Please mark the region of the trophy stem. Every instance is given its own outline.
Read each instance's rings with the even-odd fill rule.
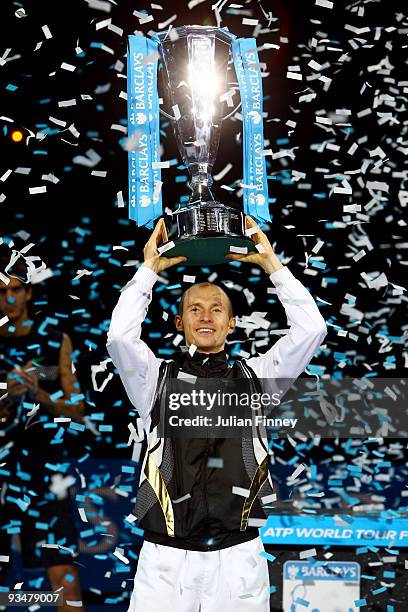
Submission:
[[[188,184],[192,192],[189,201],[189,206],[194,204],[214,201],[214,197],[211,190],[211,187],[213,183],[213,179],[210,173],[211,167],[206,163],[193,163],[189,165],[189,170],[192,178]]]

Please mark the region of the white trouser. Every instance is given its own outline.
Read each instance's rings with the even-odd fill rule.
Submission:
[[[249,611],[269,612],[269,581],[267,559],[259,555],[264,549],[262,541],[259,537],[247,542],[216,551],[198,552],[158,545],[145,541],[140,553],[133,591],[128,612],[245,612]]]

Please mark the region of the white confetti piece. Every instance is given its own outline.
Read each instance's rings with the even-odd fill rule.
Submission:
[[[48,119],[53,123],[62,127],[66,127],[67,123],[68,122],[52,117],[53,116],[49,116]]]
[[[265,496],[261,497],[261,501],[263,505],[271,503],[276,501],[277,499],[277,494],[272,494]]]
[[[45,186],[40,186],[38,187],[31,187],[29,188],[29,192],[32,196],[32,194],[37,194],[44,193],[47,191],[47,187]]]
[[[192,343],[188,349],[188,351],[191,357],[192,356],[196,353],[197,347],[196,345]]]
[[[48,174],[43,174],[41,175],[41,179],[44,181],[49,181],[50,183],[54,183],[54,185],[55,185],[60,182],[59,178],[50,173]]]
[[[247,498],[249,497],[250,493],[249,489],[244,488],[236,486],[233,486],[232,488],[232,492],[235,496],[236,495]]]
[[[313,549],[309,549],[302,551],[300,551],[299,556],[300,559],[304,559],[312,557],[317,555],[316,549],[312,548]]]
[[[132,514],[129,514],[129,515],[125,517],[125,520],[131,524],[133,524],[137,519],[137,517]]]
[[[177,379],[182,380],[191,384],[195,384],[197,379],[197,377],[193,375],[186,372],[184,372],[181,370],[180,370],[177,375]]]
[[[61,65],[61,69],[66,70],[72,72],[74,72],[76,68],[77,67],[73,65],[65,62],[64,61]]]
[[[207,467],[219,469],[222,469],[224,466],[224,462],[223,458],[215,457],[209,457],[207,463]]]
[[[297,72],[290,72],[288,71],[286,75],[287,77],[288,78],[296,80],[302,80],[302,74],[301,74]]]
[[[228,163],[220,172],[213,176],[214,180],[220,180],[232,169],[233,165],[230,163]]]
[[[78,510],[80,517],[83,522],[88,522],[87,516],[86,515],[85,508],[78,508]]]
[[[315,0],[315,4],[316,6],[320,6],[324,8],[327,8],[332,9],[334,4],[332,1],[328,0]]]
[[[133,15],[137,17],[139,21],[140,25],[145,25],[143,24],[149,23],[154,20],[154,16],[150,15],[134,10],[133,13]]]
[[[17,167],[14,171],[16,174],[29,175],[31,171],[31,168],[19,167]]]
[[[319,240],[316,244],[312,249],[312,253],[317,254],[320,250],[324,243],[323,241]]]
[[[246,229],[245,231],[245,235],[249,237],[256,233],[260,230],[259,225],[257,225]]]
[[[119,124],[112,124],[110,127],[110,129],[122,132],[122,133],[127,134],[127,127]]]
[[[184,338],[182,334],[177,334],[174,339],[173,341],[173,345],[176,346],[176,347],[180,345],[180,344]]]
[[[100,10],[105,12],[110,13],[111,11],[112,6],[110,2],[107,2],[103,0],[85,0],[88,4],[90,8],[92,8],[96,10]]]
[[[107,29],[122,37],[123,35],[123,29],[118,27],[113,24],[109,24]],[[120,65],[120,63],[119,59],[117,63],[119,63]],[[119,72],[122,70],[118,70]],[[116,70],[118,69],[116,68],[115,68]]]
[[[230,249],[229,249],[231,253],[234,253],[246,255],[248,253],[248,249],[247,247],[231,246],[230,245]]]
[[[245,25],[249,25],[256,26],[259,22],[259,20],[258,19],[244,18],[242,20],[242,24]]]
[[[42,29],[43,32],[46,39],[51,39],[52,37],[51,31],[50,30],[48,26],[49,25],[43,25],[41,29]]]
[[[309,93],[311,94],[304,94],[299,97],[299,102],[310,102],[316,98],[318,94],[314,93]]]
[[[172,501],[175,505],[176,504],[186,501],[191,498],[191,494],[187,494],[177,499],[173,499]]]
[[[66,605],[73,607],[83,607],[83,605],[82,600],[70,600],[66,599],[65,602]],[[116,554],[114,553],[113,553],[114,555]]]
[[[315,60],[311,60],[308,64],[308,66],[312,68],[314,70],[321,70],[322,66],[317,62]]]
[[[117,200],[118,206],[119,208],[123,208],[125,205],[123,197],[123,192],[121,191],[120,190],[117,194]]]
[[[90,149],[83,155],[78,155],[73,158],[73,163],[84,166],[89,167],[93,167],[97,165],[101,160],[101,156],[92,149]]]
[[[0,177],[0,181],[5,182],[10,175],[11,175],[13,171],[10,169],[9,169]]]
[[[10,557],[7,555],[0,555],[0,562],[7,563],[10,561]]]
[[[353,256],[353,260],[356,262],[358,261],[366,255],[366,252],[363,250],[361,250]]]
[[[260,528],[266,525],[266,517],[265,519],[257,518],[249,518],[248,522],[248,526],[251,527]]]
[[[159,247],[158,248],[157,250],[160,255],[172,249],[175,245],[174,241],[171,241]]]
[[[204,2],[206,0],[190,0],[188,3],[188,9],[190,9],[190,10],[196,6]]]
[[[168,161],[161,161],[159,162],[152,162],[152,169],[161,169],[170,168],[170,162]]]
[[[76,100],[75,98],[73,99],[58,101],[58,107],[66,107],[75,106],[76,104]]]
[[[98,30],[102,29],[110,25],[112,20],[113,19],[110,18],[103,20],[96,23],[95,25],[95,29]]]
[[[195,276],[187,275],[183,275],[183,282],[191,283],[195,283],[196,278]]]
[[[175,119],[178,120],[180,119],[181,115],[179,108],[180,107],[176,104],[177,105],[173,105],[172,108],[174,115]]]
[[[160,30],[164,29],[169,25],[177,18],[177,14],[174,14],[166,21],[158,24],[158,29]],[[176,35],[177,37],[177,32]]]
[[[305,469],[305,465],[301,464],[295,469],[295,470],[288,478],[288,480],[292,481],[297,479],[297,478]]]

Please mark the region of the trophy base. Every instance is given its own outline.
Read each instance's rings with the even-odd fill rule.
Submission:
[[[252,251],[256,252],[253,241],[248,238],[244,239],[224,236],[225,237],[204,237],[188,238],[175,241],[175,246],[161,254],[165,257],[185,256],[187,259],[186,264],[199,266],[212,265],[227,263],[232,260],[225,258],[225,255],[231,253],[230,246],[247,247],[248,253]]]
[[[232,253],[231,247],[247,248],[247,253],[256,252],[255,243],[250,237],[245,236],[245,217],[243,212],[217,202],[204,202],[178,210],[173,213],[171,221],[171,229],[169,233],[169,240],[161,246],[165,246],[173,241],[175,246],[163,252],[161,256],[168,257],[184,256],[188,259],[185,264],[201,266],[227,263],[232,260],[225,259],[225,255]]]

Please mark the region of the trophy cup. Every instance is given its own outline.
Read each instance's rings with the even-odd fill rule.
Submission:
[[[219,145],[222,122],[236,112],[241,103],[226,116],[222,117],[227,81],[228,63],[232,53],[232,46],[236,36],[224,28],[197,26],[183,26],[168,32],[155,34],[152,39],[157,45],[157,55],[161,60],[166,88],[166,99],[170,99],[173,115],[159,109],[172,123],[176,140],[182,159],[190,174],[189,186],[191,190],[189,201],[164,218],[169,239],[159,248],[159,253],[165,257],[186,256],[188,265],[201,265],[226,263],[225,255],[231,252],[244,254],[256,250],[254,241],[245,234],[245,213],[239,208],[223,204],[214,195],[212,190],[213,180],[211,175]],[[262,114],[254,112],[256,123],[262,122]],[[267,197],[261,196],[268,212]],[[263,169],[265,162],[258,150]],[[161,162],[152,165],[157,169]],[[149,54],[144,61],[149,61]]]

